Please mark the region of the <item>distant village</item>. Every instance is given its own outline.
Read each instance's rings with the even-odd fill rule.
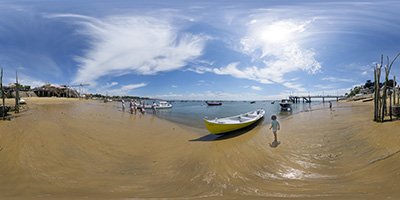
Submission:
[[[32,88],[28,85],[19,85],[18,89],[19,89],[19,98],[28,97],[60,97],[75,98],[98,99],[102,100],[103,99],[111,99],[115,100],[128,99],[150,99],[146,97],[130,96],[111,96],[99,94],[84,94],[82,88],[64,85],[60,85],[58,86],[49,84],[45,84],[39,87]],[[16,94],[16,84],[10,84],[7,86],[3,86],[4,92],[6,98],[15,98]]]
[[[44,85],[39,87],[33,88],[30,87],[32,86],[24,85],[19,85],[18,90],[19,88],[19,96],[22,97],[69,97],[76,98],[81,96],[79,96],[79,92],[75,89],[71,87],[67,87],[66,85],[55,86],[50,84],[46,84]],[[4,92],[6,97],[9,98],[15,98],[16,94],[16,85],[14,84],[10,84],[7,86],[3,86]]]

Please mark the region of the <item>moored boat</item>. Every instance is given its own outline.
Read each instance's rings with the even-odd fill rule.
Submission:
[[[207,105],[212,106],[218,106],[222,105],[222,102],[217,103],[213,103],[206,101]]]
[[[282,110],[286,110],[290,111],[291,110],[292,102],[288,99],[282,99],[280,103],[280,104]]]
[[[265,112],[265,110],[261,108],[250,112],[234,116],[222,118],[216,118],[211,120],[206,118],[204,119],[205,125],[209,132],[213,134],[222,134],[233,131],[241,129],[249,126],[256,122],[264,116]]]
[[[26,104],[26,101],[25,100],[21,98],[19,101],[19,104]]]
[[[165,101],[160,101],[159,103],[155,105],[155,108],[158,109],[165,109],[172,108],[172,105]],[[143,108],[148,109],[152,109],[153,107],[153,105],[145,105],[145,107]],[[139,107],[140,109],[144,106],[142,105],[138,105],[138,109]]]

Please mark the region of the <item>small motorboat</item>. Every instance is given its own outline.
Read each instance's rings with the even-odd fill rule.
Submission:
[[[222,102],[217,103],[213,103],[206,101],[207,105],[210,106],[221,106],[222,104]]]
[[[251,101],[250,104],[252,104],[256,103],[256,101]]]
[[[260,119],[265,115],[265,110],[261,108],[256,110],[246,113],[234,116],[222,118],[216,118],[211,120],[206,118],[204,118],[205,125],[209,132],[213,134],[222,134],[233,131],[241,129],[249,126],[256,122]]]
[[[158,109],[165,109],[172,108],[172,105],[165,101],[160,101],[159,103],[155,105],[155,108]],[[145,107],[143,108],[148,109],[152,109],[153,107],[153,105],[145,105]],[[140,109],[144,106],[142,105],[138,105],[138,109],[139,107]]]
[[[288,99],[282,99],[280,103],[281,109],[284,110],[290,111],[291,110],[292,102]]]
[[[165,109],[172,108],[172,105],[165,101],[160,101],[159,104],[156,105],[156,109]]]
[[[271,104],[274,104],[275,102],[276,101],[271,101]]]

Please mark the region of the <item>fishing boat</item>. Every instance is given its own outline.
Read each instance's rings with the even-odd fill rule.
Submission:
[[[261,108],[250,112],[234,116],[222,118],[216,118],[211,120],[206,118],[204,118],[205,125],[208,130],[210,133],[218,135],[218,134],[222,134],[247,127],[253,124],[263,117],[265,113],[265,110]]]
[[[292,102],[288,99],[282,99],[280,103],[281,109],[284,110],[290,111],[291,110]]]
[[[217,103],[213,103],[206,101],[207,105],[212,106],[218,106],[222,105],[222,102]]]

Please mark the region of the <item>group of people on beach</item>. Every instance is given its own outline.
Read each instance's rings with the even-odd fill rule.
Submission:
[[[140,109],[138,106],[137,100],[134,100],[132,98],[129,104],[131,114],[135,113],[136,116],[138,110],[139,108],[139,114],[145,114],[145,101],[143,101],[143,105]],[[122,111],[125,112],[125,102],[124,100],[120,101],[122,102]],[[156,110],[156,105],[154,100],[153,103],[152,108],[154,114]],[[141,103],[140,101],[139,103]]]

